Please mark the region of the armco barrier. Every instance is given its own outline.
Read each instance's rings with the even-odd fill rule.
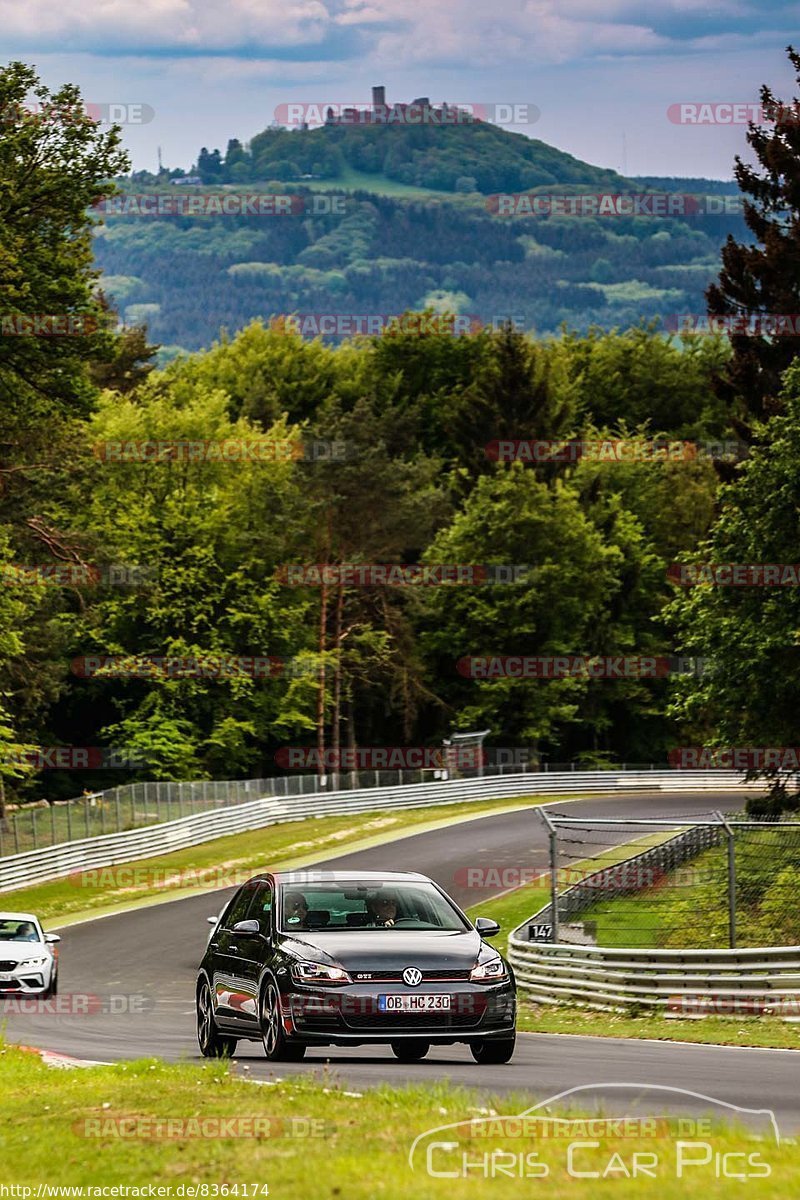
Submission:
[[[29,852],[0,858],[0,890],[7,890],[78,872],[163,854],[230,834],[310,817],[417,808],[450,803],[525,796],[613,794],[633,791],[725,789],[743,790],[747,787],[740,772],[719,770],[683,771],[676,770],[541,772],[437,782],[277,798],[272,796],[143,828],[67,842]]]
[[[560,943],[530,943],[518,937],[516,931],[509,937],[509,957],[515,972],[519,989],[531,1000],[543,1003],[569,1003],[604,1009],[636,1006],[679,1013],[745,1014],[772,1011],[779,1015],[800,1017],[800,947],[705,950],[660,950],[616,949]]]

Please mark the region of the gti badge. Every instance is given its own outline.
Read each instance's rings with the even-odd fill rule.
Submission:
[[[418,986],[422,980],[422,972],[418,969],[414,967],[404,969],[402,977],[405,984],[412,987]]]

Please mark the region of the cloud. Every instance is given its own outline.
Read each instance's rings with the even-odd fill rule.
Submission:
[[[323,0],[226,0],[224,6],[212,0],[97,0],[88,8],[54,5],[51,0],[27,0],[23,6],[16,0],[0,0],[0,22],[6,43],[74,51],[87,50],[100,54],[138,51],[208,53],[256,47],[264,49],[322,43],[334,25]]]
[[[195,57],[229,55],[246,60],[271,58],[301,62],[365,58],[374,66],[408,67],[418,63],[450,63],[465,68],[507,63],[555,64],[597,57],[660,54],[710,38],[781,30],[788,16],[785,3],[775,0],[663,0],[657,7],[649,0],[506,0],[502,5],[476,4],[475,0],[279,0],[108,0],[97,0],[88,8],[54,4],[52,0],[0,0],[0,23],[7,43],[20,50],[86,52],[101,56],[140,54]]]

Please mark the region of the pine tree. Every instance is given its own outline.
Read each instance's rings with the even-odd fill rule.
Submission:
[[[758,244],[742,245],[730,235],[723,249],[719,282],[711,285],[706,293],[709,314],[722,317],[793,316],[796,329],[800,312],[800,99],[785,106],[765,84],[760,91],[761,106],[769,127],[751,122],[746,137],[759,165],[751,167],[736,156],[734,175],[744,196],[743,217]],[[777,336],[755,335],[749,332],[731,333],[733,356],[725,373],[717,379],[717,391],[730,408],[732,421],[745,440],[753,440],[753,423],[782,410],[779,398],[781,375],[800,352],[800,336],[781,331]],[[790,45],[786,51],[800,84],[800,55]]]

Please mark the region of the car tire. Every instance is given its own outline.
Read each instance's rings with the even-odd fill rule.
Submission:
[[[420,1039],[410,1039],[406,1040],[400,1040],[391,1042],[391,1049],[395,1056],[399,1061],[408,1063],[422,1060],[427,1054],[430,1048],[430,1043]]]
[[[57,973],[55,973],[51,980],[49,985],[46,990],[41,993],[41,999],[46,1000],[50,999],[58,994],[58,980]]]
[[[483,1065],[499,1065],[508,1063],[512,1058],[515,1047],[515,1034],[509,1037],[475,1042],[471,1043],[470,1049],[473,1057],[476,1062]]]
[[[261,1034],[266,1058],[270,1061],[299,1061],[303,1059],[306,1049],[305,1043],[288,1039],[284,1031],[280,1008],[278,988],[274,981],[270,980],[262,991],[260,1021]]]
[[[238,1043],[236,1038],[220,1034],[214,1019],[210,988],[206,981],[199,988],[196,1002],[198,1043],[203,1056],[210,1058],[232,1057]]]

